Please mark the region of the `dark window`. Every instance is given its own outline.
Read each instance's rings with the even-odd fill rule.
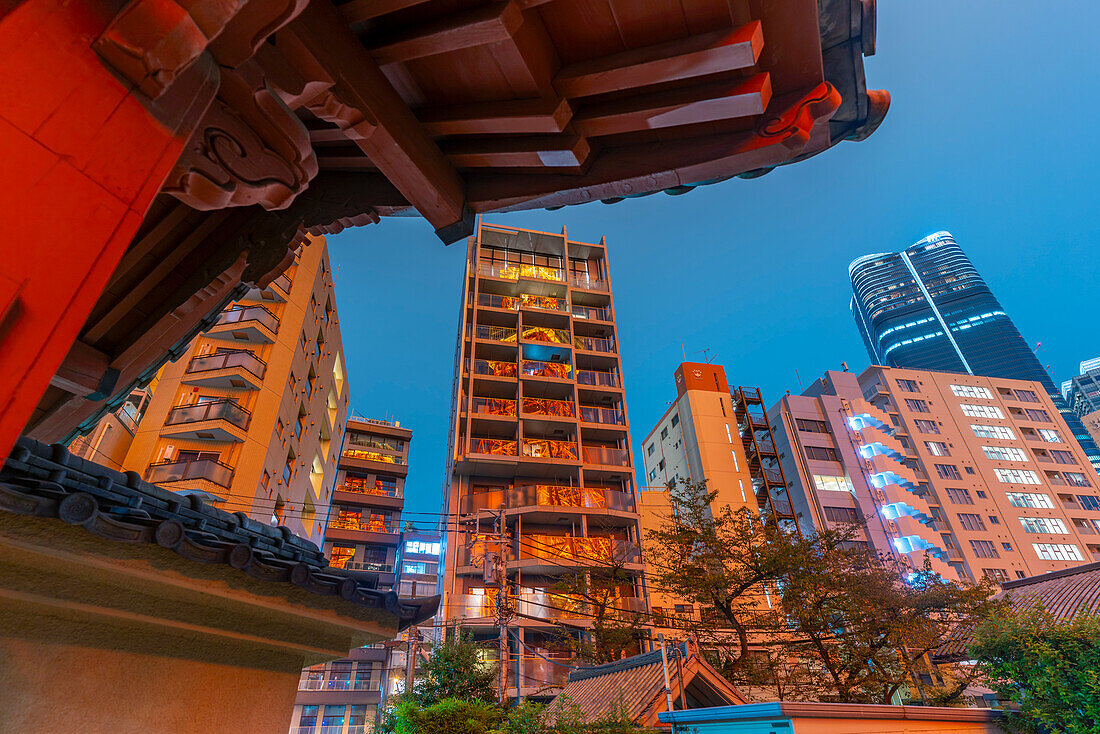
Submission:
[[[1006,570],[1000,569],[983,569],[983,575],[987,578],[997,582],[1006,581],[1010,578],[1009,577]]]
[[[1002,548],[1004,551],[1011,552],[1013,551],[1012,545],[1010,543],[1006,542],[1002,542]]]
[[[954,479],[958,480],[962,478],[960,473],[955,465],[941,464],[934,464],[937,473],[940,478],[949,479]]]
[[[821,433],[828,433],[827,423],[825,421],[797,418],[795,420],[797,429],[802,432]]]
[[[980,516],[975,514],[961,513],[957,516],[963,528],[972,531],[982,531],[986,530],[986,527]]]
[[[975,474],[975,470],[971,467],[968,466],[964,468],[967,474],[971,475]]]
[[[855,509],[847,507],[834,507],[826,506],[823,508],[826,519],[830,521],[837,522],[853,523],[858,522],[859,516]]]
[[[1000,558],[992,541],[982,540],[971,540],[970,543],[974,555],[980,558]]]
[[[905,402],[908,408],[913,412],[926,413],[930,412],[927,404],[925,401],[916,399],[905,399]]]
[[[668,437],[669,433],[668,428],[666,427],[664,428],[663,428],[660,435],[662,440]]]
[[[662,459],[659,463],[658,467],[662,472],[665,468],[665,460]]]
[[[907,379],[897,379],[897,383],[900,389],[906,392],[914,393],[919,392],[919,389],[916,381]]]
[[[976,493],[979,498],[985,499],[987,496],[985,491],[981,490],[976,490]]]
[[[1100,497],[1085,495],[1078,495],[1077,497],[1080,502],[1082,508],[1086,510],[1096,511],[1100,511]]]
[[[1046,411],[1039,409],[1025,409],[1025,413],[1029,420],[1037,422],[1045,422],[1047,423],[1052,422]]]
[[[678,415],[674,415],[671,420],[671,427],[675,427],[679,424],[679,419]]]
[[[835,449],[830,447],[806,446],[805,448],[808,458],[816,460],[829,461],[840,461]]]
[[[935,421],[924,419],[915,419],[914,423],[919,431],[923,433],[934,434],[939,434],[940,432],[937,424]]]
[[[995,516],[989,516],[989,520],[992,526],[993,525],[998,525],[1000,524],[999,519]]]
[[[947,495],[953,503],[970,505],[974,504],[968,490],[960,488],[946,488]]]
[[[1051,449],[1049,453],[1055,463],[1064,464],[1076,464],[1078,463],[1072,452],[1068,451]]]
[[[1017,389],[1013,391],[1016,399],[1022,402],[1027,402],[1036,403],[1040,402],[1038,397],[1034,391]]]

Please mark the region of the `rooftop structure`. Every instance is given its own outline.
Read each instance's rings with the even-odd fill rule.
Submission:
[[[790,0],[782,6],[755,0],[666,0],[625,4],[604,0],[459,0],[229,3],[209,9],[149,2],[60,4],[51,0],[25,0],[0,9],[0,45],[13,50],[0,65],[4,78],[24,80],[3,115],[14,182],[8,206],[39,226],[24,238],[23,256],[5,261],[0,286],[0,314],[8,318],[0,358],[0,457],[23,431],[53,443],[117,407],[246,286],[264,289],[284,271],[304,234],[329,234],[390,215],[420,213],[447,243],[469,235],[475,213],[608,201],[665,191],[673,195],[736,176],[752,178],[872,133],[887,111],[889,97],[866,88],[862,57],[875,51],[875,5],[869,0]]]
[[[764,731],[821,732],[859,732],[863,734],[924,734],[928,732],[951,732],[955,734],[997,734],[1003,730],[996,722],[1002,712],[981,709],[915,706],[779,702],[771,702],[660,713],[659,721],[671,725],[673,734],[751,734]]]

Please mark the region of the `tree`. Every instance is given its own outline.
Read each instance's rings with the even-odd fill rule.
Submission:
[[[1006,607],[998,610],[976,628],[970,651],[978,665],[1002,700],[1014,701],[1020,706],[1019,712],[1007,712],[1003,723],[1019,732],[1065,732],[1069,734],[1096,734],[1100,726],[1100,615],[1083,610],[1069,620],[1057,620],[1039,604],[1019,612]]]
[[[494,702],[497,698],[497,672],[494,666],[482,659],[483,649],[473,643],[468,633],[446,628],[442,641],[432,646],[422,673],[418,675],[412,691],[404,693],[404,698],[426,707],[448,698],[470,701]]]

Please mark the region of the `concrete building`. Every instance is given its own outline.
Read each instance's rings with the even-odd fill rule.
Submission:
[[[282,525],[320,545],[336,473],[348,402],[341,336],[326,245],[320,237],[300,249],[293,265],[266,289],[252,289],[223,311],[209,329],[193,340],[177,360],[164,366],[148,388],[150,395],[122,462],[125,469],[139,472],[149,482],[174,491],[196,494],[220,509],[243,513],[260,522]]]
[[[645,481],[639,487],[639,508],[643,532],[660,527],[672,514],[668,481],[675,479],[707,482],[708,490],[719,493],[714,502],[719,507],[748,508],[755,512],[769,509],[780,520],[792,521],[791,504],[758,391],[753,388],[730,388],[722,365],[684,362],[675,371],[677,398],[641,443]],[[651,588],[648,601],[656,621],[671,617],[693,617],[700,612],[693,604],[669,597]]]
[[[1068,405],[1042,365],[979,273],[948,231],[938,231],[898,253],[879,253],[859,257],[848,266],[853,290],[851,309],[872,364],[912,369],[942,371],[1039,382],[1063,416],[1072,437],[1081,445],[1093,466],[1100,469],[1100,448]]]
[[[788,395],[768,410],[801,527],[809,531],[851,521],[862,524],[862,543],[920,564],[926,552],[934,558],[934,568],[946,577],[987,578],[1004,581],[1077,565],[1100,557],[1100,481],[1041,384],[1027,381],[872,366],[859,375],[830,370],[800,396]]]
[[[1100,444],[1100,357],[1080,362],[1078,375],[1071,379],[1062,383],[1062,392],[1066,402],[1082,422],[1094,441]]]
[[[446,619],[462,620],[478,640],[496,647],[494,556],[503,555],[507,592],[517,611],[509,650],[509,691],[541,695],[564,683],[568,669],[548,661],[565,653],[556,642],[559,620],[568,619],[575,629],[584,628],[590,618],[552,590],[562,576],[596,571],[614,561],[631,580],[615,589],[621,609],[645,611],[630,442],[606,245],[572,241],[564,233],[544,233],[482,223],[470,243],[463,287],[455,368],[445,508],[459,523],[447,531],[444,589]],[[497,517],[503,513],[504,547],[500,548]]]
[[[124,470],[123,463],[133,441],[133,437],[142,418],[150,396],[150,391],[146,388],[140,388],[133,391],[114,412],[104,415],[89,433],[77,437],[67,446],[72,455],[104,465],[117,470]]]
[[[408,454],[413,431],[394,423],[382,420],[348,419],[324,544],[324,551],[333,566],[374,576],[380,589],[395,589],[397,560],[401,542],[400,525],[401,513],[404,503],[404,486],[408,472]]]

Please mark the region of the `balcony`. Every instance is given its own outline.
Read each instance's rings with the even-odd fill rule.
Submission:
[[[580,410],[581,422],[617,425],[625,425],[625,418],[622,410],[618,408],[610,408],[595,406],[589,406],[581,405]]]
[[[188,384],[219,389],[247,389],[256,390],[260,388],[266,371],[266,363],[249,350],[233,350],[198,356],[191,358],[181,382]]]
[[[517,416],[517,406],[515,400],[505,399],[476,397],[471,400],[470,409],[471,413],[484,416],[513,417]]]
[[[608,307],[601,307],[583,306],[574,304],[572,311],[573,317],[582,319],[604,321],[609,322],[613,320],[611,309]]]
[[[572,275],[571,282],[573,286],[589,290],[608,291],[608,282],[589,275]]]
[[[578,385],[619,388],[620,385],[617,374],[612,372],[588,370],[578,370],[576,374],[576,380]]]
[[[591,608],[580,598],[562,594],[555,594],[542,591],[530,591],[519,594],[517,610],[520,614],[540,619],[553,620],[591,620],[593,616]],[[613,616],[629,617],[634,614],[644,614],[646,610],[645,598],[621,597],[616,596],[607,600],[607,607]]]
[[[465,618],[469,619],[494,617],[495,611],[495,600],[493,596],[464,594],[450,596],[447,613],[450,618]]]
[[[613,339],[607,338],[579,336],[574,336],[573,343],[575,348],[581,350],[605,353],[615,353],[615,344]]]
[[[483,276],[515,281],[521,279],[527,279],[561,283],[565,282],[564,272],[560,269],[524,264],[499,264],[479,263],[478,272]]]
[[[373,573],[391,574],[395,572],[395,567],[390,564],[367,561],[347,561],[341,568],[350,571],[368,572]]]
[[[523,655],[520,661],[521,688],[537,692],[549,689],[564,687],[567,683],[570,670],[567,666],[572,662],[569,658],[562,656],[555,660],[552,656],[544,653],[544,657],[533,655]],[[506,667],[508,678],[507,686],[514,689],[516,684],[516,660],[514,656],[509,656]]]
[[[346,483],[335,486],[336,491],[379,497],[398,498],[402,496],[401,492],[397,489],[396,484],[392,485],[387,485],[380,482],[375,482],[374,484],[360,483],[350,484]]]
[[[483,375],[497,377],[502,377],[515,378],[517,373],[517,365],[513,362],[475,359],[473,363],[473,371],[475,375]]]
[[[576,508],[630,512],[635,511],[631,493],[595,487],[591,488],[544,484],[515,487],[505,490],[478,493],[465,496],[462,503],[462,513],[468,514],[481,510],[495,510],[502,504],[509,509],[545,507],[564,508]]]
[[[394,522],[388,523],[381,520],[362,519],[361,515],[351,514],[333,519],[329,522],[329,529],[388,534],[397,533],[398,525]],[[391,566],[388,572],[392,572]]]
[[[583,446],[582,451],[583,463],[605,466],[624,467],[629,466],[629,455],[627,449],[604,447],[595,447]]]
[[[523,360],[521,371],[524,376],[540,377],[569,380],[572,372],[572,367],[569,363],[555,362],[547,362],[531,360]]]
[[[522,412],[526,415],[532,415],[567,418],[574,418],[576,414],[574,404],[568,401],[536,398],[524,398],[522,402]]]
[[[404,465],[405,461],[402,457],[363,449],[348,448],[343,451],[342,457],[344,458],[378,462],[387,464]]]
[[[522,333],[522,338],[526,341],[568,345],[571,343],[569,332],[566,330],[537,326],[525,328]]]
[[[508,439],[488,438],[471,437],[469,444],[469,454],[476,454],[498,456],[517,456],[517,441]]]
[[[205,480],[227,489],[231,486],[234,471],[232,467],[212,459],[189,459],[191,460],[161,462],[150,465],[146,475],[146,481],[156,485],[192,480]]]
[[[214,326],[205,335],[210,338],[259,343],[273,343],[279,327],[279,319],[273,313],[263,306],[236,306],[222,312]]]
[[[518,559],[522,561],[533,559],[565,562],[569,565],[589,566],[609,563],[613,561],[623,563],[641,563],[641,556],[637,544],[629,541],[604,537],[587,537],[540,535],[524,535],[519,538],[520,545]]]
[[[517,330],[513,328],[480,324],[475,327],[474,334],[475,338],[485,340],[508,343],[517,343]]]
[[[551,459],[577,460],[577,446],[575,442],[540,439],[523,439],[521,443],[523,456],[532,458]]]
[[[189,405],[183,405],[170,409],[161,435],[185,439],[239,442],[243,440],[251,418],[251,413],[231,399],[221,399]]]

